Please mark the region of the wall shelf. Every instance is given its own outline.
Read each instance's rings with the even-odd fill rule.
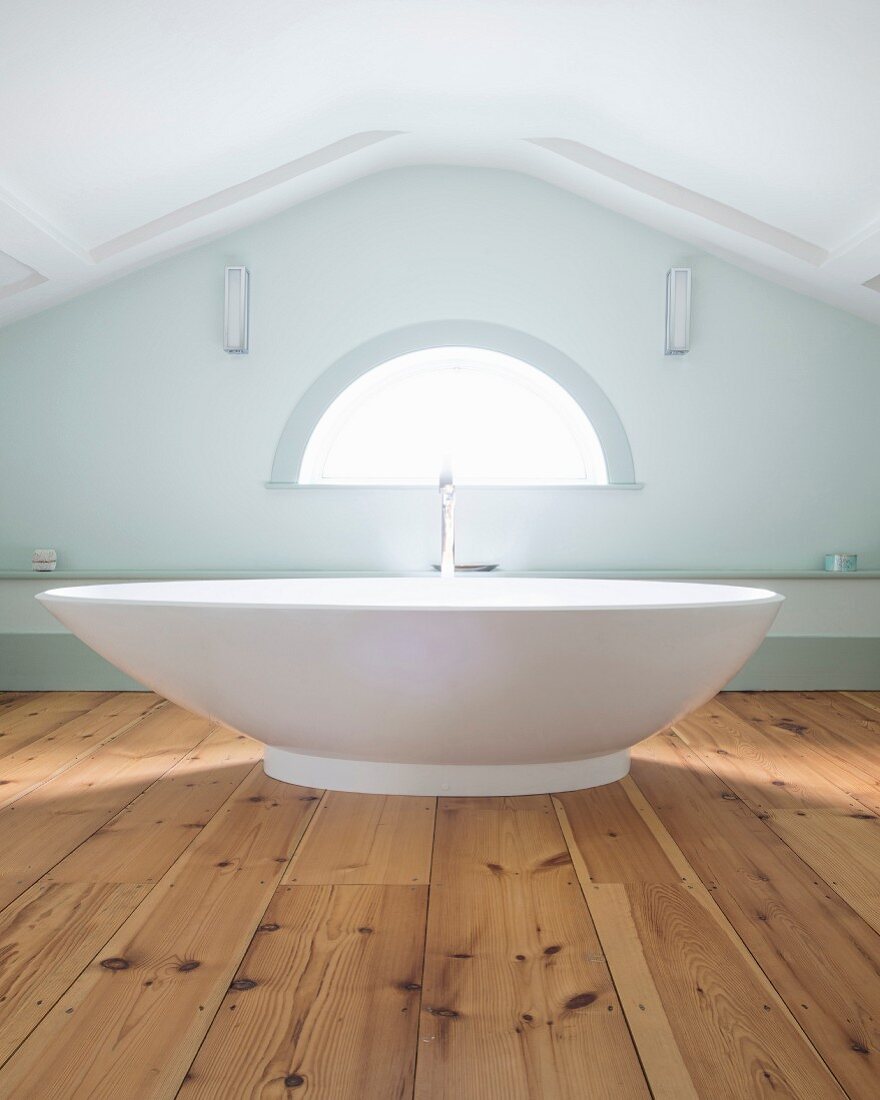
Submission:
[[[434,570],[415,570],[390,573],[386,571],[270,570],[237,570],[233,569],[195,570],[57,570],[53,572],[37,572],[29,570],[0,570],[0,580],[30,580],[34,581],[71,580],[118,580],[123,581],[221,579],[253,579],[339,577],[436,576]],[[880,570],[865,570],[849,573],[835,573],[822,570],[768,569],[764,570],[686,569],[664,570],[580,570],[576,571],[501,570],[496,575],[555,578],[706,580],[715,579],[744,580],[813,580],[822,579],[838,581],[880,580]]]
[[[533,492],[537,491],[552,492],[558,491],[571,492],[598,492],[642,490],[645,486],[643,482],[617,482],[598,484],[561,483],[555,484],[480,484],[456,483],[456,493],[468,494],[475,491]],[[388,492],[415,491],[437,494],[437,485],[419,484],[365,484],[303,483],[292,481],[266,481],[263,486],[270,490],[322,491]]]

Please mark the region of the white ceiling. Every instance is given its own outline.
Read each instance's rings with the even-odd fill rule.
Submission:
[[[431,0],[140,0],[45,0],[30,4],[0,0],[0,323],[30,313],[204,238],[242,225],[357,177],[398,165],[433,163],[500,166],[532,174],[719,254],[741,265],[880,323],[880,293],[861,284],[880,276],[880,9],[878,0]]]

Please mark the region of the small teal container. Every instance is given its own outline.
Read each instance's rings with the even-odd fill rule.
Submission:
[[[857,571],[857,555],[849,553],[833,553],[825,556],[825,571],[832,572],[853,572]]]

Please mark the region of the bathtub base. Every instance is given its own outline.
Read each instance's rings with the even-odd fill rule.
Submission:
[[[285,782],[322,789],[371,794],[436,796],[495,796],[541,794],[583,789],[616,781],[628,774],[630,766],[629,749],[575,761],[544,763],[469,765],[404,763],[391,763],[310,756],[267,745],[264,760],[264,771],[271,777]]]

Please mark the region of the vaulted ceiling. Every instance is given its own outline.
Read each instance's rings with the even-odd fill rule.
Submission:
[[[350,180],[390,167],[431,163],[504,167],[534,175],[688,241],[752,270],[880,323],[880,8],[876,0],[285,0],[77,0],[49,0],[28,4],[3,0],[0,42],[0,323],[31,313],[183,247],[251,222]]]

